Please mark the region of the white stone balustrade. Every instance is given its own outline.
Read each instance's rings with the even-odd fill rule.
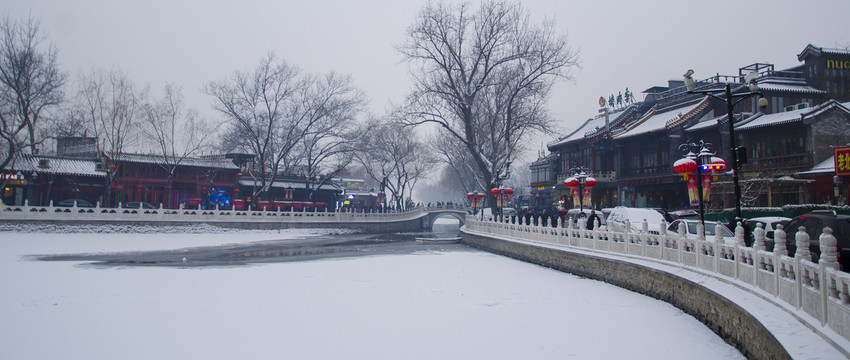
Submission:
[[[797,244],[796,254],[787,254],[787,235],[781,226],[774,232],[775,249],[771,253],[764,249],[764,230],[759,227],[754,232],[755,239],[753,249],[744,245],[742,228],[738,225],[735,242],[726,243],[721,231],[715,231],[717,237],[706,240],[703,234],[696,239],[686,238],[684,224],[680,224],[677,234],[664,231],[657,235],[646,232],[639,234],[627,232],[619,233],[608,230],[575,228],[571,222],[567,222],[567,227],[542,227],[508,223],[480,221],[468,216],[465,226],[468,231],[484,233],[496,236],[537,242],[638,257],[668,265],[677,264],[726,281],[738,281],[744,289],[760,295],[766,293],[772,295],[772,302],[791,306],[806,313],[819,322],[810,326],[827,326],[850,341],[850,274],[839,270],[835,250],[835,239],[830,228],[825,228],[820,240],[822,255],[818,263],[813,262],[809,248],[809,238],[802,227],[792,234]]]
[[[69,207],[41,206],[29,206],[25,201],[24,205],[18,206],[0,205],[0,221],[68,221],[83,220],[87,221],[154,222],[168,223],[203,222],[213,223],[220,222],[234,223],[243,222],[278,222],[311,223],[370,222],[403,221],[417,218],[429,210],[444,210],[448,207],[418,207],[402,212],[346,212],[322,211],[325,209],[292,209],[288,211],[262,210],[176,209],[163,209],[160,205],[158,209],[112,208],[105,208],[98,205],[90,208],[73,206]]]

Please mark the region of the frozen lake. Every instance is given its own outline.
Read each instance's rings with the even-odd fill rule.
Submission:
[[[69,229],[6,229],[0,233],[0,283],[4,284],[0,304],[0,358],[9,359],[138,359],[171,358],[218,359],[246,358],[381,359],[565,359],[635,358],[640,359],[739,359],[744,357],[694,318],[668,304],[597,281],[587,279],[457,245],[401,245],[411,250],[366,252],[362,255],[293,261],[196,267],[170,266],[93,266],[84,261],[39,261],[35,255],[68,254],[130,254],[155,250],[178,250],[202,246],[296,241],[327,234],[329,230],[306,230],[218,233],[215,228],[203,227],[185,230],[91,228]]]

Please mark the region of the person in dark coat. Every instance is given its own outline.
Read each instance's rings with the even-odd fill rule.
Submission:
[[[594,210],[591,210],[590,214],[587,219],[586,228],[589,230],[593,230],[596,223],[599,219],[598,215],[596,214]]]

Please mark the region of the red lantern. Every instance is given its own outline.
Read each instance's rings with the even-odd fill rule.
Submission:
[[[595,178],[587,176],[586,179],[584,186],[586,188],[591,188],[597,185],[597,180],[596,182]]]
[[[240,189],[236,188],[238,189],[234,189],[234,193],[238,194],[239,192],[240,194]]]
[[[138,190],[142,190],[143,186],[140,184],[138,184],[137,187]]]
[[[514,190],[510,188],[506,188],[505,190],[504,188],[504,193],[508,196],[512,195],[514,192]]]
[[[684,180],[688,180],[688,176],[696,172],[698,168],[696,161],[690,158],[686,157],[678,160],[674,163],[674,170],[675,172],[684,176]]]
[[[491,188],[490,193],[495,196],[496,196],[500,193],[500,189],[496,188],[492,189]]]
[[[575,188],[579,186],[579,181],[578,179],[574,177],[569,177],[571,178],[567,178],[564,182],[565,187],[570,188]]]
[[[208,187],[205,186],[201,187],[201,190],[204,192],[208,191],[207,190],[207,188]]]
[[[467,197],[470,202],[471,203],[472,203],[475,197],[475,194],[471,192],[467,194]]]

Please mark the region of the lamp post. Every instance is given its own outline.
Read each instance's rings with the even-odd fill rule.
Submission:
[[[726,166],[725,161],[717,157],[710,151],[710,145],[701,140],[697,143],[683,143],[679,148],[685,155],[682,159],[678,160],[674,163],[674,170],[684,176],[684,180],[688,181],[688,189],[690,202],[692,206],[697,203],[699,207],[700,222],[704,223],[704,210],[705,196],[709,194],[711,180],[710,176],[725,170]],[[691,174],[695,176],[695,180],[690,178]]]
[[[741,200],[741,191],[739,183],[738,172],[740,167],[738,153],[740,150],[742,157],[741,162],[746,162],[746,149],[743,147],[736,147],[735,140],[733,110],[734,106],[750,96],[758,95],[762,95],[759,91],[757,80],[758,74],[756,71],[752,71],[746,75],[745,80],[750,91],[746,93],[738,94],[733,94],[731,90],[731,84],[727,82],[724,89],[706,90],[694,90],[693,70],[689,69],[684,75],[684,81],[686,88],[688,94],[704,94],[720,100],[725,101],[727,109],[727,116],[730,138],[731,159],[733,180],[735,196],[735,223],[742,220],[741,208],[740,204]],[[757,102],[760,108],[767,106],[767,100],[763,97]],[[725,94],[725,98],[717,95],[721,93]]]
[[[579,166],[569,170],[571,177],[565,180],[564,184],[567,188],[572,189],[578,187],[578,198],[580,211],[583,212],[583,201],[585,196],[584,192],[590,189],[596,185],[596,181],[594,178],[587,175],[587,169],[583,166]]]
[[[494,197],[496,201],[496,205],[498,213],[498,219],[503,219],[502,215],[503,215],[501,210],[507,203],[509,197],[514,193],[513,189],[509,188],[494,188],[489,191]]]

